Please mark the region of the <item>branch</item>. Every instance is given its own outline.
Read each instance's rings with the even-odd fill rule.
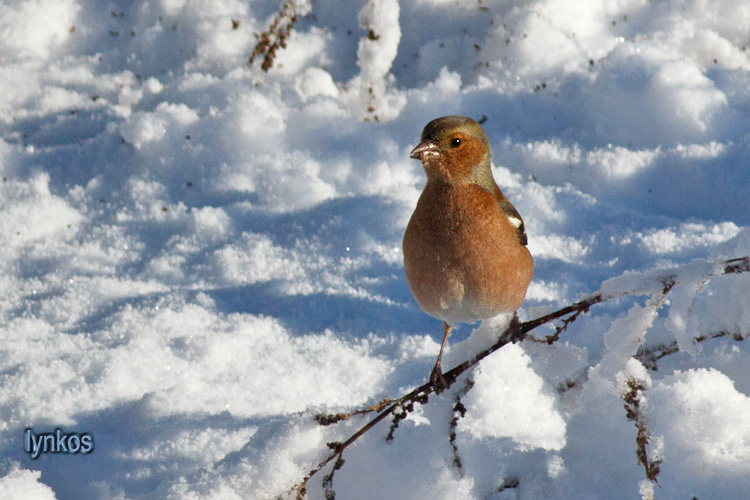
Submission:
[[[583,314],[588,312],[592,306],[630,295],[649,295],[660,294],[665,297],[680,281],[679,270],[692,265],[705,265],[706,280],[719,275],[744,273],[750,271],[750,255],[713,264],[704,263],[690,264],[681,268],[655,271],[647,275],[640,275],[641,279],[633,280],[634,273],[629,273],[619,278],[608,280],[598,292],[568,306],[538,318],[521,323],[515,318],[511,323],[499,336],[497,341],[491,346],[445,373],[444,378],[449,388],[459,376],[488,356],[509,343],[515,343],[528,338],[539,341],[528,336],[529,332],[545,324],[563,318],[562,325],[557,327],[554,334],[546,337],[541,341],[551,344],[557,341],[570,324]],[[333,492],[330,488],[335,470],[339,469],[343,463],[342,455],[345,449],[389,415],[394,414],[394,419],[386,439],[391,440],[399,422],[406,418],[413,409],[415,403],[426,404],[434,390],[430,381],[395,400],[386,399],[373,406],[347,414],[327,415],[316,415],[315,419],[322,425],[328,425],[345,420],[354,415],[364,415],[371,412],[379,412],[376,416],[343,442],[327,443],[333,451],[304,477],[301,483],[293,487],[297,499],[303,499],[310,479],[335,459],[334,469],[323,479],[327,497],[333,498]]]
[[[647,426],[646,419],[643,408],[643,393],[647,389],[647,385],[642,381],[635,378],[628,378],[627,383],[628,391],[621,396],[625,402],[624,407],[626,411],[626,418],[630,421],[634,422],[637,430],[636,441],[636,455],[638,459],[638,463],[643,466],[647,479],[658,485],[658,476],[661,470],[661,466],[662,460],[660,456],[649,456],[647,447],[651,441],[651,432]]]
[[[667,356],[679,352],[679,346],[676,340],[670,342],[649,347],[643,346],[640,347],[634,357],[644,365],[648,369],[654,371],[658,371],[658,367],[657,362]],[[733,333],[723,330],[709,333],[698,336],[693,339],[693,343],[700,343],[709,340],[725,337],[731,337],[732,340],[738,341],[742,341],[750,337],[750,334],[744,333]]]
[[[254,35],[258,41],[252,53],[248,59],[247,65],[251,66],[257,56],[263,56],[263,61],[261,65],[262,72],[267,72],[273,65],[277,50],[280,48],[286,48],[286,41],[292,31],[294,24],[298,21],[300,17],[308,13],[310,9],[309,3],[301,5],[299,1],[291,0],[286,0],[281,6],[272,23],[268,29],[262,33]]]
[[[449,429],[449,440],[453,453],[453,464],[462,478],[464,476],[463,469],[463,464],[458,452],[458,447],[456,443],[456,440],[458,436],[457,429],[459,420],[465,416],[466,412],[466,408],[460,399],[470,391],[474,384],[473,380],[471,378],[467,378],[463,388],[456,394],[454,407],[453,408],[453,417],[450,422]]]

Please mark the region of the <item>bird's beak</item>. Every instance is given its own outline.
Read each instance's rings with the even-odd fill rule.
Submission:
[[[423,139],[411,152],[409,157],[416,159],[422,159],[426,155],[438,155],[437,147],[432,141],[428,139]]]

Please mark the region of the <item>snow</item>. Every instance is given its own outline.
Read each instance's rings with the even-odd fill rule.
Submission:
[[[38,481],[41,475],[39,471],[26,470],[14,468],[6,475],[0,479],[0,488],[8,498],[25,498],[31,500],[54,500],[56,497],[54,491]]]
[[[556,406],[555,399],[541,377],[531,367],[531,359],[518,345],[509,345],[495,356],[484,361],[473,377],[474,386],[463,402],[467,408],[466,418],[461,421],[461,430],[474,439],[500,442],[499,438],[506,437],[511,439],[513,444],[520,449],[560,450],[565,444],[565,423]],[[524,420],[517,419],[516,415],[526,415]]]
[[[750,438],[747,431],[750,420],[750,398],[736,390],[730,378],[715,369],[696,369],[684,372],[678,371],[666,378],[654,391],[654,407],[659,409],[656,431],[663,435],[665,442],[664,477],[675,477],[676,472],[685,482],[676,492],[703,492],[703,496],[710,497],[709,485],[715,485],[722,480],[726,485],[726,494],[732,497],[742,497],[739,484],[745,484],[748,471],[748,451],[747,444]]]
[[[404,279],[400,247],[403,231],[425,180],[420,164],[407,156],[428,120],[459,113],[481,120],[491,142],[496,181],[524,217],[536,270],[519,318],[534,318],[597,292],[617,299],[592,307],[550,344],[528,340],[503,347],[403,421],[387,444],[388,417],[346,450],[332,485],[338,499],[743,498],[750,486],[750,350],[741,339],[750,335],[750,275],[719,274],[721,261],[750,255],[749,158],[750,6],[730,1],[485,0],[460,5],[448,0],[283,1],[300,16],[267,73],[246,64],[260,33],[271,26],[283,2],[224,0],[89,1],[85,0],[12,0],[0,4],[0,498],[99,499],[294,498],[292,488],[331,452],[326,443],[344,440],[371,418],[358,416],[324,428],[314,421],[315,414],[349,412],[398,396],[424,383],[438,352],[442,326],[419,309]],[[447,370],[492,344],[507,317],[458,327],[449,340],[443,365]],[[657,488],[636,460],[636,428],[623,407],[629,379],[642,383],[642,416],[652,436],[646,453],[662,460]],[[91,454],[43,453],[34,461],[23,448],[25,431],[92,433],[95,445]],[[675,348],[651,370],[636,357],[642,350]],[[308,498],[322,498],[328,466],[308,481]],[[457,397],[467,410],[450,433]],[[538,339],[555,332],[548,324],[532,332]]]

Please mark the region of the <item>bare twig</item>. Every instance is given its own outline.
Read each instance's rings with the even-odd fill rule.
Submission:
[[[512,489],[518,488],[520,484],[520,479],[514,477],[504,479],[502,483],[497,488],[496,492],[499,493]]]
[[[453,410],[453,417],[450,422],[449,441],[451,445],[453,453],[453,464],[456,468],[460,476],[463,477],[463,464],[461,458],[458,453],[458,447],[456,441],[458,435],[457,432],[458,421],[466,415],[466,408],[460,399],[470,391],[474,384],[471,378],[467,378],[463,388],[456,394],[455,403]]]
[[[633,421],[637,429],[636,442],[636,454],[638,459],[638,463],[643,466],[647,479],[658,484],[657,478],[659,474],[662,461],[660,457],[649,457],[647,447],[651,440],[651,433],[647,425],[642,405],[643,397],[643,393],[647,388],[644,382],[631,377],[627,382],[628,391],[622,397],[625,402],[626,417],[629,421]]]
[[[353,412],[347,413],[339,413],[334,415],[321,413],[315,415],[315,419],[320,425],[325,426],[334,424],[343,420],[346,420],[356,415],[365,415],[369,413],[382,411],[385,407],[394,403],[394,400],[384,399],[381,402]]]
[[[640,347],[634,357],[640,361],[647,369],[654,371],[658,371],[658,361],[667,356],[676,353],[680,350],[677,341],[671,341],[671,342],[647,347],[643,346]],[[692,342],[699,343],[714,339],[725,337],[729,337],[736,341],[742,341],[749,337],[750,334],[737,332],[733,333],[722,330],[717,332],[713,332],[695,337]]]
[[[724,262],[724,270],[722,274],[728,274],[741,273],[746,272],[750,270],[750,256],[729,260]]]
[[[260,34],[256,34],[257,43],[252,53],[248,59],[247,65],[251,66],[257,56],[263,56],[263,61],[260,68],[266,73],[273,65],[276,53],[279,48],[286,48],[286,42],[292,31],[294,25],[305,12],[300,12],[300,8],[294,0],[286,0],[281,6],[268,29]]]

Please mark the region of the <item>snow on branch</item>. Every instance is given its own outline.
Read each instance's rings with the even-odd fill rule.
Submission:
[[[360,103],[365,119],[380,120],[379,112],[387,117],[390,113],[383,107],[387,84],[387,78],[398,51],[398,47],[401,37],[401,31],[399,23],[399,15],[400,9],[398,0],[369,0],[358,13],[358,20],[361,27],[367,31],[367,35],[359,41],[357,53],[358,63],[360,67]]]
[[[658,484],[657,478],[661,468],[662,458],[655,452],[649,453],[647,446],[652,442],[651,432],[648,426],[644,411],[645,403],[645,392],[648,388],[647,382],[631,376],[626,382],[628,390],[622,397],[625,402],[624,406],[627,420],[634,422],[637,430],[636,443],[636,454],[638,459],[638,463],[643,466],[647,480]]]
[[[643,273],[629,272],[606,281],[597,292],[568,306],[538,318],[521,323],[515,320],[501,333],[494,344],[445,373],[444,376],[449,388],[459,376],[505,345],[526,339],[554,344],[569,325],[595,305],[627,296],[652,296],[645,307],[635,306],[626,317],[615,321],[606,336],[610,338],[630,328],[638,330],[634,335],[641,337],[674,287],[707,282],[715,276],[750,272],[750,256],[720,262],[695,261],[677,268]],[[375,405],[349,413],[332,415],[316,415],[315,420],[322,425],[330,425],[350,418],[355,415],[377,414],[372,419],[344,441],[328,443],[331,453],[311,470],[292,490],[298,500],[305,497],[308,481],[333,461],[334,465],[323,480],[327,500],[336,497],[332,486],[334,473],[344,465],[343,452],[353,443],[387,417],[392,416],[392,424],[385,440],[392,440],[399,425],[414,409],[416,404],[426,405],[434,389],[429,381],[397,399],[386,399]],[[636,452],[639,462],[644,468],[647,481],[641,488],[648,490],[650,484],[655,483],[660,470],[661,458],[657,450],[650,453],[647,448],[652,441],[644,414],[646,382],[640,378],[628,377],[622,397],[625,402],[626,418],[634,422],[637,430]],[[645,366],[655,370],[655,361],[680,349],[677,343],[652,351],[630,345],[622,352],[629,352],[629,357],[644,361]],[[451,431],[455,431],[456,424],[466,411],[459,399],[471,389],[471,382],[467,382],[456,397]],[[557,320],[561,320],[554,333],[543,338],[534,338],[528,334],[538,327]],[[454,465],[461,471],[461,461],[453,439]],[[696,337],[696,342],[718,337],[723,334],[714,334]]]

